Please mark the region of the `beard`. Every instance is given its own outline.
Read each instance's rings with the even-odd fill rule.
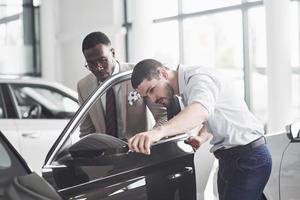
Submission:
[[[170,106],[171,102],[172,102],[175,95],[174,89],[172,87],[168,82],[166,85],[166,92],[167,92],[166,96],[167,94],[166,98],[167,100],[166,107]]]
[[[168,83],[167,82],[164,89],[166,93],[165,97],[162,97],[156,100],[154,103],[159,104],[165,107],[168,107],[170,103],[171,101],[172,103],[175,94],[174,90],[170,84]]]

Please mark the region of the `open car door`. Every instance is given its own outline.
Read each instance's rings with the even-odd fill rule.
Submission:
[[[82,138],[78,137],[79,133],[78,128],[80,124],[88,112],[107,90],[115,85],[130,81],[131,76],[131,72],[124,72],[115,75],[105,81],[102,85],[97,88],[81,106],[57,140],[48,154],[43,169],[43,175],[47,181],[54,186],[63,197],[70,199],[103,199],[107,200],[130,199],[144,200],[149,199],[162,199],[166,200],[171,199],[191,200],[196,199],[196,191],[194,161],[194,153],[191,147],[183,142],[187,138],[186,134],[170,138],[166,138],[157,143],[152,146],[152,152],[150,156],[128,151],[127,142],[122,138],[113,137],[106,134],[97,133],[88,135]]]
[[[48,199],[55,200],[60,200],[62,199],[54,189],[43,179],[35,173],[32,173],[22,157],[18,153],[1,132],[0,133],[0,195],[0,200],[44,200]]]

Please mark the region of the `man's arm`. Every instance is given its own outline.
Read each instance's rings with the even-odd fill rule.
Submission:
[[[188,138],[188,139],[184,141],[185,143],[191,145],[194,151],[195,151],[202,145],[207,141],[213,137],[213,135],[207,131],[206,123],[205,122],[199,131],[197,136],[192,136]]]
[[[193,103],[188,106],[182,111],[177,115],[163,125],[146,132],[144,132],[137,134],[128,140],[128,145],[130,150],[150,155],[150,146],[154,143],[165,137],[173,136],[179,134],[183,133],[195,127],[200,125],[207,120],[208,116],[208,112],[206,108],[199,103]]]

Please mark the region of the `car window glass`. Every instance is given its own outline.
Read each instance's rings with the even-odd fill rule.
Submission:
[[[114,91],[115,91],[118,120],[117,124],[118,128],[118,138],[125,141],[129,138],[133,136],[134,134],[148,130],[152,128],[154,124],[153,114],[147,109],[143,103],[143,99],[137,94],[133,92],[136,91],[132,88],[130,79],[115,84],[106,89],[113,87]],[[81,109],[81,113],[84,115],[78,115],[78,121],[74,120],[72,126],[71,124],[72,129],[70,133],[66,137],[58,153],[59,154],[58,158],[66,152],[67,152],[69,147],[71,146],[80,139],[79,133],[80,135],[79,129],[84,130],[89,130],[82,137],[89,134],[100,133],[109,134],[105,132],[105,128],[102,128],[103,132],[97,130],[102,129],[101,126],[105,126],[105,118],[103,97],[107,96],[105,92],[100,93],[99,87],[97,91],[95,90],[93,94],[96,94],[98,90],[98,96],[99,97],[94,98],[93,105],[85,109]],[[98,129],[90,128],[92,123],[95,123],[96,120],[99,120]],[[86,120],[90,120],[89,125],[85,124]],[[93,122],[92,121],[91,117],[94,117]]]
[[[4,109],[2,95],[2,91],[0,87],[0,118],[4,118],[5,117],[4,114]]]
[[[0,147],[0,153],[1,157],[0,162],[0,169],[5,169],[10,167],[11,165],[11,161],[8,154],[2,145]]]
[[[31,85],[12,85],[12,88],[15,95],[20,113],[22,118],[53,118],[51,119],[70,118],[74,114],[78,107],[78,103],[75,100],[60,92],[51,88],[41,86]]]
[[[26,168],[23,165],[20,161],[18,157],[16,157],[16,154],[11,150],[7,144],[9,142],[1,137],[3,137],[1,134],[0,141],[0,183],[10,179],[16,176],[24,175],[27,174]]]

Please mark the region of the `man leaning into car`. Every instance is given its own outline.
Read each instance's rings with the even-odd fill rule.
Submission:
[[[172,136],[182,133],[202,124],[214,136],[210,143],[214,145],[211,150],[219,161],[219,168],[217,181],[219,197],[220,200],[257,200],[262,198],[264,188],[269,178],[271,172],[272,164],[271,156],[265,144],[263,127],[248,109],[243,99],[233,89],[232,83],[212,69],[198,66],[185,66],[179,65],[176,71],[168,69],[158,61],[151,59],[147,59],[138,63],[134,68],[131,79],[132,85],[142,96],[150,98],[153,102],[157,102],[164,106],[168,105],[173,95],[181,95],[185,107],[180,113],[163,125],[148,131],[137,134],[128,140],[129,148],[133,151],[150,155],[150,145],[165,137]],[[190,138],[187,142],[195,148],[199,147],[207,138],[205,135],[206,131],[202,131],[199,137]]]
[[[107,91],[106,95],[103,95],[99,101],[94,104],[94,108],[92,108],[80,126],[80,138],[91,133],[106,133],[119,138],[124,138],[147,129],[146,105],[141,98],[132,105],[127,102],[128,94],[133,90],[129,80],[123,84],[115,86],[113,89]],[[86,62],[85,66],[91,73],[80,80],[77,85],[79,103],[82,104],[92,92],[96,88],[104,82],[108,78],[116,73],[131,70],[134,65],[120,62],[116,60],[116,53],[114,48],[112,48],[110,39],[103,32],[92,32],[85,37],[82,43],[82,49]],[[165,123],[166,119],[166,110],[164,107],[152,103],[146,99],[147,105],[153,114],[157,124]]]

